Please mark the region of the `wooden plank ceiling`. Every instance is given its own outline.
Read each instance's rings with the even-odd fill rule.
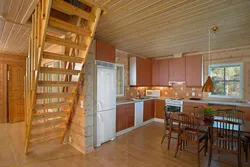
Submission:
[[[97,38],[116,45],[118,49],[129,52],[133,54],[149,57],[157,57],[181,53],[186,53],[204,51],[208,51],[208,33],[209,27],[216,25],[219,27],[219,31],[211,37],[211,50],[231,48],[250,45],[250,0],[163,0],[95,0],[101,4],[108,10],[107,14],[102,17],[98,25],[97,33],[96,34]]]
[[[208,34],[209,28],[215,25],[219,27],[218,32],[211,37],[211,50],[231,48],[250,45],[250,0],[156,0],[93,0],[107,9],[107,13],[101,17],[96,34],[96,38],[115,45],[119,49],[130,53],[147,57],[160,57],[174,54],[207,51],[208,49]],[[27,54],[28,46],[28,37],[30,34],[31,29],[28,25],[12,24],[15,22],[25,24],[30,14],[30,10],[33,6],[31,5],[37,0],[0,0],[0,15],[3,15],[9,21],[4,21],[3,17],[0,17],[0,52],[7,52]]]
[[[37,0],[1,0],[0,3],[0,52],[9,52],[14,53],[23,54],[27,53],[28,47],[28,38],[31,32],[31,28],[30,25],[25,24],[29,18],[34,8],[34,5]]]

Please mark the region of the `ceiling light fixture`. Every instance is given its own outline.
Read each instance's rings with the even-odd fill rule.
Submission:
[[[202,88],[202,92],[214,92],[214,86],[212,80],[210,76],[209,75],[205,83]],[[218,29],[219,31],[219,27],[215,26],[210,29],[209,27],[209,34],[208,32],[209,36],[209,66],[211,62],[211,30],[212,30],[214,34],[215,34]]]

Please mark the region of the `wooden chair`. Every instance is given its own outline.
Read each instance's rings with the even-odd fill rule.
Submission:
[[[170,147],[171,138],[177,139],[178,138],[172,137],[172,133],[174,133],[178,134],[180,129],[178,129],[177,125],[176,125],[172,123],[170,123],[170,117],[171,113],[174,113],[169,111],[168,110],[166,105],[163,110],[165,116],[164,123],[164,133],[161,143],[162,145],[166,137],[168,137],[168,142],[167,146],[168,144],[167,148],[169,151]]]
[[[213,147],[218,148],[218,150],[225,150],[232,153],[237,155],[238,159],[238,166],[241,167],[241,147],[240,132],[240,128],[241,124],[239,123],[226,120],[214,120],[214,124],[218,125],[216,127],[218,128],[212,128],[213,134],[214,132],[213,139]],[[210,165],[211,163],[211,158],[209,163]],[[212,149],[211,152],[210,154],[212,154]]]
[[[181,146],[183,142],[191,142],[197,145],[197,150],[198,166],[200,166],[200,153],[204,148],[204,156],[206,156],[207,149],[208,143],[208,133],[204,133],[200,131],[200,124],[201,118],[196,116],[190,115],[184,113],[180,113],[179,115],[178,113],[178,127],[183,131],[179,131],[178,138],[175,155],[174,157],[176,158],[178,150],[179,150],[179,146]],[[204,141],[205,141],[203,146],[201,147],[200,148],[200,144]],[[184,148],[185,150],[185,145]]]
[[[242,124],[244,124],[244,119],[245,121],[244,114],[245,114],[244,111],[242,111],[235,107],[236,108],[224,109],[220,109],[217,111],[217,115],[223,117],[224,120],[226,120],[239,123]],[[250,137],[245,134],[241,134],[240,137],[241,141],[243,145],[243,149],[245,153],[245,160],[247,164],[248,162],[248,157],[250,142]]]

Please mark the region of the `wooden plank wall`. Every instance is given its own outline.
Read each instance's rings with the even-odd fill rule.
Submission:
[[[250,100],[250,48],[244,48],[240,49],[222,50],[218,52],[211,53],[210,60],[212,61],[209,63],[213,64],[217,64],[234,63],[243,62],[244,67],[243,78],[244,81],[243,86],[244,98],[242,99],[236,99],[239,100]],[[202,55],[204,56],[204,81],[207,79],[208,73],[209,57],[207,53]],[[204,93],[203,95],[203,99],[210,100],[212,99],[210,98],[209,98],[207,93]],[[218,100],[223,100],[228,101],[230,100],[235,101],[235,99],[223,99],[219,98]],[[217,98],[211,98],[214,100],[216,100],[216,99]]]
[[[13,122],[25,120],[24,119],[24,87],[25,64],[26,57],[27,56],[8,53],[0,53],[0,69],[1,67],[0,82],[1,95],[0,100],[0,122],[7,122],[7,115],[10,116],[9,117],[8,121]],[[7,69],[10,71],[9,76],[12,80],[7,81]],[[10,112],[7,114],[7,103],[8,103],[9,107],[8,107]],[[7,84],[9,89],[9,93],[7,91]],[[8,94],[8,98],[7,100],[7,96]],[[6,108],[5,112],[4,108]],[[1,70],[3,69],[4,71]]]
[[[94,71],[95,49],[95,41],[93,41],[93,43],[90,48],[84,68],[84,74],[82,78],[82,79],[85,78],[79,84],[77,97],[74,111],[70,121],[70,128],[68,133],[69,139],[69,143],[80,151],[85,154],[89,152],[93,151],[94,133],[94,77],[93,79],[95,70]]]
[[[7,121],[7,65],[5,64],[0,64],[0,123],[6,123]]]

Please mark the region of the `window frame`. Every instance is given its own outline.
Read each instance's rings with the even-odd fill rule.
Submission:
[[[122,73],[123,82],[122,83],[123,90],[122,88],[123,92],[120,94],[116,94],[116,97],[121,97],[125,96],[125,80],[123,79],[125,79],[124,75],[125,77],[124,73],[125,73],[124,69],[124,65],[122,64],[116,64],[116,74],[117,72],[117,67],[122,67],[123,71],[122,69],[123,72]],[[117,83],[117,79],[116,82]],[[115,85],[117,86],[117,84]]]
[[[210,77],[211,75],[211,68],[226,67],[236,66],[240,66],[240,80],[239,78],[240,82],[240,94],[239,96],[235,96],[219,95],[213,95],[212,93],[208,93],[208,97],[219,98],[234,99],[243,99],[243,90],[244,76],[243,78],[244,72],[243,74],[244,66],[242,62],[240,63],[233,63],[221,64],[217,64],[209,65],[208,68],[208,73]]]

